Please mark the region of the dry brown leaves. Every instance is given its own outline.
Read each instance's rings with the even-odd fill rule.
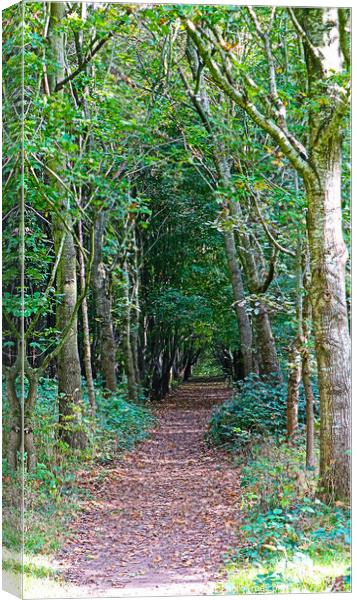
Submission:
[[[216,578],[222,563],[222,554],[235,544],[237,505],[239,493],[239,473],[225,454],[205,445],[204,436],[212,406],[225,400],[231,392],[220,382],[184,384],[157,409],[158,425],[148,440],[138,446],[136,450],[121,457],[98,481],[98,470],[84,477],[82,484],[92,492],[94,499],[87,502],[81,515],[72,523],[70,538],[59,555],[65,579],[78,585],[93,586],[97,589],[124,588],[152,581],[177,582],[190,580],[211,581]]]

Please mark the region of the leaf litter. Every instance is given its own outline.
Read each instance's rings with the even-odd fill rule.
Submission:
[[[196,381],[183,385],[159,404],[155,411],[157,423],[150,438],[143,442],[133,451],[127,452],[106,468],[105,476],[99,468],[83,475],[78,484],[90,491],[91,497],[84,505],[84,509],[72,523],[68,540],[58,555],[63,577],[69,583],[94,589],[98,592],[116,588],[129,591],[134,586],[143,591],[152,588],[156,589],[169,584],[180,585],[191,581],[190,593],[212,592],[212,584],[219,579],[224,555],[237,543],[239,484],[239,471],[233,464],[229,455],[215,448],[207,447],[205,436],[212,407],[226,400],[232,392],[222,383],[215,381]]]

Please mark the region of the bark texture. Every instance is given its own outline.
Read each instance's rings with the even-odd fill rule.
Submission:
[[[297,246],[295,275],[296,279],[296,296],[295,300],[296,304],[296,332],[295,339],[292,341],[289,353],[289,369],[287,405],[287,437],[291,439],[298,427],[298,415],[299,391],[302,374],[302,359],[301,352],[302,348],[303,324],[302,301],[303,287],[301,242],[299,239]]]
[[[130,280],[126,262],[123,267],[124,277],[124,288],[125,300],[124,315],[123,342],[124,365],[127,378],[128,394],[129,400],[135,402],[137,398],[137,387],[135,363],[135,359],[133,353],[131,326],[131,312],[130,289]]]
[[[82,306],[83,342],[83,359],[88,391],[88,395],[92,418],[95,417],[95,408],[96,402],[92,368],[91,353],[90,335],[87,298],[83,297]],[[84,259],[82,253],[80,253],[79,258],[80,270],[81,292],[83,293],[86,287],[86,279]],[[82,225],[80,221],[79,226],[79,239],[82,246],[83,246],[83,238]]]
[[[103,243],[103,238],[105,231],[105,215],[101,213],[96,217],[95,228],[95,251],[92,272],[92,283],[94,294],[96,319],[98,324],[99,332],[99,350],[101,371],[103,375],[106,389],[115,393],[117,384],[116,367],[116,349],[113,324],[112,319],[112,300],[110,274],[107,270],[103,261],[102,251]]]
[[[83,448],[86,444],[86,437],[81,424],[82,401],[81,394],[81,372],[78,348],[77,323],[77,316],[75,315],[68,335],[58,355],[58,376],[60,437],[73,448]],[[53,186],[57,188],[62,199],[59,211],[53,218],[53,235],[56,253],[60,252],[61,240],[65,236],[61,257],[56,277],[57,289],[62,295],[62,302],[58,305],[56,317],[58,329],[62,331],[71,320],[77,297],[77,263],[76,250],[72,233],[73,225],[66,196],[66,192],[57,178],[51,175],[53,182]],[[49,78],[50,92],[55,92],[57,82],[63,79],[65,72],[64,45],[64,36],[59,27],[64,16],[65,6],[63,2],[52,2],[50,6],[49,39],[49,45],[52,58],[55,62],[56,66]],[[55,173],[63,171],[66,166],[61,157],[51,160],[50,168]]]
[[[306,293],[303,300],[303,306],[302,313],[303,317],[302,321],[303,335],[303,345],[301,350],[302,362],[302,379],[306,403],[306,466],[311,468],[315,467],[315,456],[314,452],[315,438],[315,433],[314,400],[314,396],[311,383],[311,373],[310,354],[308,344],[310,333],[311,309],[308,293]]]
[[[308,196],[308,229],[311,269],[311,283],[310,294],[318,370],[321,420],[320,439],[320,483],[321,493],[325,498],[346,499],[350,492],[350,440],[351,350],[345,287],[345,269],[347,254],[342,229],[341,192],[341,143],[342,117],[346,107],[345,93],[338,88],[331,78],[332,73],[341,73],[343,68],[339,36],[338,10],[334,8],[321,9],[303,9],[298,14],[305,31],[318,51],[319,60],[309,46],[305,46],[310,98],[318,102],[322,94],[330,96],[328,106],[322,106],[319,112],[311,111],[309,127],[310,148],[309,153],[310,162],[313,166],[314,175],[304,177]]]
[[[234,307],[238,323],[243,364],[244,376],[245,377],[254,370],[253,367],[252,338],[253,338],[251,324],[245,307],[246,303],[242,276],[238,261],[235,240],[233,232],[225,232],[224,237],[226,252],[231,279],[234,301]]]

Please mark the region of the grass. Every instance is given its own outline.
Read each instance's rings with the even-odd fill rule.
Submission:
[[[347,573],[350,565],[349,557],[343,552],[332,558],[323,556],[308,560],[307,555],[297,555],[290,560],[283,558],[268,565],[247,565],[242,569],[237,570],[237,565],[233,564],[227,568],[228,581],[216,590],[221,593],[244,594],[260,593],[329,592],[335,580],[343,573]],[[351,587],[345,581],[344,591],[348,591]]]
[[[51,556],[41,555],[31,556],[25,555],[23,567],[21,561],[13,558],[13,554],[5,549],[3,555],[3,587],[6,591],[20,595],[22,592],[22,572],[23,574],[23,586],[24,598],[42,598],[46,600],[49,598],[66,598],[83,597],[85,594],[83,589],[65,584],[61,579],[59,571],[53,565],[53,561]]]

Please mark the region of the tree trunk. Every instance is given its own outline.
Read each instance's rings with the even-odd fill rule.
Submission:
[[[133,299],[132,303],[134,308],[134,316],[131,331],[132,352],[135,372],[135,379],[138,385],[140,384],[141,377],[139,353],[140,327],[140,302],[139,298],[140,280],[137,239],[135,227],[133,229],[133,245],[134,257],[133,274],[134,272],[133,280]]]
[[[20,372],[20,368],[21,358],[19,357],[14,366],[5,370],[6,384],[6,392],[10,410],[10,428],[8,448],[8,458],[9,468],[14,472],[18,466],[18,454],[21,450],[22,434],[22,416],[21,403],[18,397],[16,389],[16,379]]]
[[[86,437],[81,425],[82,400],[81,395],[81,373],[78,349],[77,328],[77,318],[75,318],[68,336],[62,347],[58,357],[59,411],[60,437],[73,448],[84,448],[86,444]],[[57,309],[56,319],[58,329],[62,331],[71,317],[77,298],[77,282],[76,251],[72,231],[73,226],[68,203],[65,197],[66,191],[56,177],[51,175],[53,186],[58,189],[59,196],[63,198],[59,209],[61,216],[57,213],[53,220],[53,235],[56,254],[58,253],[63,234],[65,238],[62,254],[57,272],[57,290],[62,296],[62,300]],[[50,93],[55,93],[56,83],[64,78],[65,71],[64,48],[64,33],[58,29],[65,14],[65,4],[61,2],[52,2],[50,6],[49,41],[52,59],[55,63],[56,67],[49,77]],[[66,167],[65,161],[61,157],[51,160],[49,166],[54,173],[63,172]]]
[[[288,439],[292,437],[298,428],[298,413],[299,393],[302,371],[302,359],[301,355],[302,341],[302,321],[303,317],[302,312],[302,294],[303,290],[302,273],[302,263],[301,242],[298,240],[296,255],[296,330],[295,338],[292,342],[289,354],[289,365],[290,369],[288,382],[287,405],[287,435]]]
[[[303,333],[303,341],[304,345],[301,352],[302,358],[302,378],[306,403],[306,466],[312,469],[315,465],[314,444],[314,397],[310,378],[311,374],[310,359],[308,344],[310,333],[311,307],[308,294],[305,294],[303,301],[302,323]]]
[[[253,312],[253,326],[255,330],[255,338],[259,370],[259,374],[266,378],[272,376],[277,380],[281,381],[282,379],[279,361],[277,356],[275,340],[272,331],[270,319],[267,307],[262,299],[260,299],[257,312]],[[238,241],[239,257],[246,277],[248,288],[252,294],[258,293],[262,285],[261,279],[256,262],[254,254],[254,250],[250,241],[249,237],[241,226],[235,233]],[[230,201],[229,208],[231,214],[236,220],[239,225],[243,223],[243,214],[241,208],[238,203]],[[252,357],[252,371],[255,372],[254,363],[254,357]]]
[[[105,216],[101,212],[97,217],[95,223],[95,253],[92,270],[92,277],[95,305],[95,311],[99,329],[99,350],[101,371],[104,377],[105,388],[111,392],[115,392],[117,384],[116,369],[116,351],[112,318],[112,302],[110,278],[102,259],[102,253],[103,239],[105,228],[104,224]]]
[[[27,358],[25,358],[25,375],[29,384],[29,390],[24,402],[24,450],[27,455],[27,468],[29,471],[35,469],[37,462],[37,458],[34,437],[34,413],[38,392],[39,378],[41,374],[41,370],[31,368],[28,363]]]
[[[18,462],[18,452],[26,452],[27,458],[27,469],[32,470],[36,467],[37,461],[33,432],[34,428],[34,410],[37,397],[40,371],[30,368],[26,356],[24,366],[22,358],[22,351],[20,348],[18,357],[14,365],[5,370],[7,396],[10,408],[10,430],[8,450],[8,461],[10,469],[14,471],[19,467]],[[22,413],[21,402],[16,389],[16,380],[19,375],[21,379],[26,376],[29,386],[28,394],[24,399],[24,405],[23,418]]]
[[[60,437],[73,448],[84,448],[86,444],[86,436],[81,427],[82,399],[81,394],[81,369],[78,349],[77,316],[73,321],[69,335],[64,343],[58,356],[58,377]],[[77,286],[76,251],[72,234],[67,233],[57,274],[57,288],[63,295],[62,302],[57,307],[57,328],[62,331],[70,319],[72,315],[77,298]],[[55,249],[58,253],[60,239],[63,234],[62,224],[57,217],[54,221],[54,233]],[[67,219],[70,228],[72,223]]]
[[[131,333],[131,312],[130,291],[129,287],[130,285],[129,276],[126,263],[123,267],[125,281],[124,282],[125,304],[124,322],[123,341],[123,349],[125,368],[127,378],[128,392],[128,396],[129,400],[135,402],[137,399],[137,385],[134,360],[132,348]]]
[[[295,339],[292,344],[289,354],[289,363],[290,369],[288,381],[287,402],[287,439],[292,438],[298,427],[298,412],[299,390],[301,379],[301,364],[300,343],[299,339]]]
[[[190,363],[188,363],[185,368],[184,370],[183,377],[183,381],[186,382],[188,381],[191,376],[192,372],[192,364]]]
[[[244,378],[253,371],[252,344],[252,331],[250,321],[245,306],[246,302],[245,299],[244,290],[241,272],[238,263],[234,236],[233,232],[225,232],[224,237],[226,252],[231,279],[234,301],[234,307],[237,319],[240,337],[240,342],[243,359]]]
[[[195,82],[196,90],[196,94],[192,94],[183,75],[183,78],[191,100],[212,140],[213,146],[213,153],[217,174],[217,179],[224,187],[228,189],[232,187],[231,172],[224,146],[220,139],[221,134],[220,130],[217,137],[210,122],[210,101],[206,90],[204,78],[200,65],[197,51],[188,39],[186,52]],[[234,298],[234,305],[240,337],[245,377],[253,371],[252,343],[253,339],[252,329],[246,309],[245,304],[244,289],[241,272],[239,267],[235,241],[233,231],[224,233],[225,247],[230,274]],[[229,208],[232,213],[233,202],[229,202]]]
[[[308,37],[321,54],[319,61],[306,42],[305,48],[310,100],[318,102],[322,95],[330,100],[318,110],[311,110],[309,125],[309,160],[314,172],[305,176],[308,204],[308,232],[311,267],[311,280],[310,295],[318,372],[320,399],[320,483],[321,495],[326,499],[348,499],[350,492],[350,439],[351,417],[350,411],[351,383],[351,350],[345,287],[345,269],[347,254],[342,229],[341,192],[341,148],[342,118],[347,106],[343,93],[331,77],[331,73],[341,74],[343,70],[343,57],[340,46],[338,12],[336,8],[298,10]]]
[[[276,346],[271,327],[270,319],[267,308],[264,302],[260,300],[257,314],[253,313],[253,322],[255,333],[255,339],[257,350],[257,356],[259,368],[259,374],[264,378],[270,378],[272,377],[278,381],[281,381],[281,375],[280,366],[276,350]]]
[[[83,344],[84,366],[87,383],[88,395],[92,418],[95,418],[95,404],[96,404],[94,383],[93,378],[91,358],[90,332],[89,327],[88,309],[87,298],[85,297],[82,302],[82,307],[81,305],[82,312],[83,334]],[[80,273],[81,291],[85,290],[86,282],[86,278],[84,260],[82,253],[79,254]],[[82,223],[79,221],[79,239],[83,247],[83,238]]]
[[[345,273],[346,251],[341,229],[340,192],[339,138],[334,144],[332,140],[326,151],[326,169],[320,168],[320,184],[316,180],[309,188],[309,204],[308,225],[311,262],[311,287],[310,292],[319,382],[321,423],[320,428],[320,483],[322,494],[328,498],[345,498],[349,496],[350,476],[350,429],[351,425],[350,406],[351,376],[351,352],[345,289]]]

